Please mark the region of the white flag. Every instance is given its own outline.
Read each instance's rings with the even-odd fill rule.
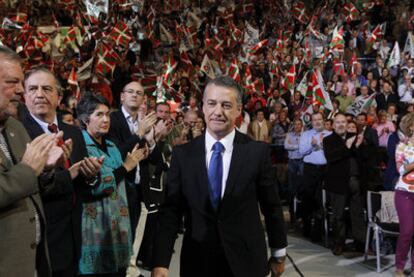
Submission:
[[[306,97],[306,93],[308,88],[308,84],[307,77],[308,73],[307,71],[298,85],[296,89],[296,91],[298,91],[300,92],[302,96]]]
[[[409,52],[411,58],[414,58],[414,41],[413,37],[412,32],[409,32],[407,36],[407,37],[404,49],[404,53]]]
[[[390,55],[387,65],[388,68],[390,68],[394,66],[398,66],[400,63],[400,50],[399,45],[397,40],[394,45],[393,49]]]
[[[206,74],[210,79],[214,79],[215,78],[215,74],[213,66],[207,54],[206,53],[201,64],[201,68],[200,70]]]
[[[355,116],[356,116],[362,112],[367,112],[369,108],[374,100],[376,96],[376,93],[374,93],[370,95],[365,97],[360,96],[356,98],[354,102],[347,108],[346,112]]]

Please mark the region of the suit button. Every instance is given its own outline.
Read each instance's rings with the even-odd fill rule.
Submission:
[[[32,217],[28,220],[32,223],[35,222],[35,217]]]
[[[34,242],[33,243],[32,242],[30,246],[31,248],[32,249],[36,249],[36,243]]]

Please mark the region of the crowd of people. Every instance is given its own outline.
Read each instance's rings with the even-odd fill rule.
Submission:
[[[31,7],[24,2],[1,1],[0,58],[0,115],[2,130],[0,137],[0,210],[2,253],[10,253],[0,259],[0,276],[75,276],[79,275],[140,276],[140,269],[166,265],[166,257],[157,265],[152,258],[156,248],[162,207],[185,208],[169,202],[171,177],[167,177],[175,159],[191,164],[192,160],[174,156],[174,149],[206,136],[210,127],[205,111],[217,102],[203,102],[207,86],[219,86],[240,91],[240,114],[233,119],[238,132],[270,146],[272,167],[280,196],[289,209],[291,224],[299,226],[304,237],[317,241],[321,239],[324,204],[331,208],[332,253],[339,256],[347,249],[345,242],[348,237],[353,237],[353,250],[364,251],[367,220],[365,215],[367,191],[395,191],[395,204],[400,224],[400,234],[396,247],[396,276],[402,276],[414,232],[412,193],[414,106],[414,7],[411,1],[186,1],[104,1],[99,5],[93,1],[78,1],[38,2]],[[278,237],[271,247],[279,261],[285,254],[285,243]],[[184,232],[196,222],[180,221],[178,231]],[[222,107],[225,120],[234,107],[225,102]],[[237,86],[224,80],[219,76],[229,76]],[[322,201],[323,190],[328,194],[327,204]]]

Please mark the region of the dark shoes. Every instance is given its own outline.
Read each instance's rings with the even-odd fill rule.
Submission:
[[[341,245],[335,245],[334,250],[333,248],[332,253],[336,256],[342,255],[343,253],[343,246]]]

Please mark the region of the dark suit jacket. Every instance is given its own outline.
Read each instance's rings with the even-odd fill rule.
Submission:
[[[399,102],[399,98],[397,94],[395,93],[391,93],[386,99],[384,94],[383,93],[379,93],[376,97],[377,107],[377,111],[382,110],[387,110],[388,105],[391,103],[397,104]]]
[[[128,152],[132,151],[136,144],[144,145],[147,140],[139,138],[137,135],[131,133],[126,119],[121,110],[110,113],[111,120],[110,129],[107,138],[116,144],[122,155],[124,160]],[[153,196],[150,189],[150,180],[152,176],[150,176],[149,165],[150,163],[156,166],[159,169],[153,174],[158,176],[161,175],[163,162],[161,153],[158,147],[156,146],[148,158],[140,162],[140,182],[139,186],[142,198],[148,209],[149,209],[153,201]],[[127,180],[132,183],[134,183],[136,170],[134,169],[127,174]]]
[[[351,175],[351,158],[355,158],[356,163],[358,161],[359,155],[358,149],[355,148],[355,143],[349,150],[344,139],[341,138],[337,133],[333,132],[332,134],[328,136],[323,139],[323,147],[325,156],[327,160],[325,175],[325,184],[328,192],[332,192],[338,194],[345,194],[349,192],[349,183]]]
[[[25,276],[34,276],[36,267],[38,271],[38,276],[50,276],[51,269],[46,244],[46,238],[44,234],[45,219],[42,202],[39,195],[39,190],[38,179],[32,169],[27,165],[20,163],[26,148],[26,144],[30,142],[30,138],[24,128],[22,124],[13,118],[9,118],[5,124],[4,133],[14,160],[15,164],[6,163],[6,158],[0,150],[0,241],[0,276],[16,277]],[[36,246],[35,239],[35,209],[37,210],[42,227],[42,238],[40,245]]]
[[[80,257],[81,237],[81,231],[80,227],[81,221],[81,199],[82,195],[81,191],[86,191],[87,187],[84,179],[81,175],[74,180],[71,179],[69,171],[62,168],[57,168],[55,175],[55,188],[41,195],[44,205],[47,222],[47,229],[48,245],[51,258],[52,270],[54,271],[67,269],[69,267],[76,264]],[[68,125],[62,122],[58,122],[58,129],[64,132],[64,140],[72,139],[73,143],[73,150],[70,159],[71,165],[81,160],[87,156],[87,152],[84,140],[80,130],[73,126]],[[27,113],[22,121],[27,131],[32,139],[36,138],[44,133],[40,125]]]
[[[360,181],[364,189],[372,188],[379,185],[378,184],[381,180],[380,173],[377,167],[379,162],[378,151],[379,144],[377,131],[367,125],[364,132],[364,139],[358,150],[360,154]]]
[[[221,248],[224,252],[229,265],[235,276],[248,277],[256,277],[265,276],[268,272],[265,237],[259,214],[258,202],[265,219],[270,248],[285,248],[287,244],[285,229],[279,197],[278,190],[271,165],[269,145],[251,140],[248,136],[236,132],[229,173],[224,196],[217,211],[214,210],[210,201],[206,163],[205,142],[205,134],[187,144],[176,147],[173,151],[171,166],[168,172],[167,191],[166,200],[159,213],[159,225],[154,247],[154,266],[168,267],[171,259],[174,244],[182,216],[185,216],[185,230],[181,255],[181,276],[211,276],[209,272],[215,249]]]

